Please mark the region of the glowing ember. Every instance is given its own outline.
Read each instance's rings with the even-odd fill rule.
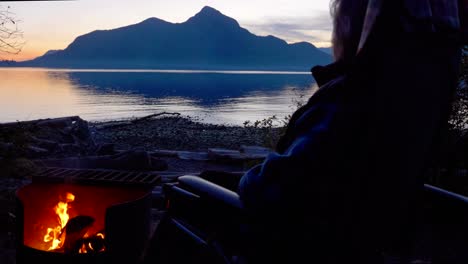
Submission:
[[[100,248],[98,248],[94,249],[90,243],[90,248],[93,250],[100,252],[101,252],[105,251],[105,247],[102,241],[104,241],[105,237],[104,234],[100,233],[97,233],[96,236],[96,238],[100,238],[101,240],[101,244],[97,246],[100,246]]]
[[[79,248],[79,253],[82,254],[88,253],[86,247],[85,243],[84,245],[83,243],[80,249]]]
[[[64,239],[62,231],[68,222],[69,218],[68,210],[69,206],[68,203],[75,201],[75,196],[71,193],[66,193],[64,201],[59,201],[57,205],[53,208],[58,217],[58,221],[59,225],[54,228],[47,228],[47,232],[44,238],[44,242],[51,242],[52,240],[52,244],[49,249],[49,251],[61,248],[63,245]]]
[[[91,239],[87,233],[84,237],[85,241],[89,241],[82,244],[78,252],[78,253],[82,254],[90,252],[101,252],[105,251],[104,240],[105,236],[101,233],[96,233],[93,238],[92,236]]]

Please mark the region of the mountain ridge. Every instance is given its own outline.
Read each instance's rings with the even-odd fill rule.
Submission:
[[[331,56],[321,51],[309,42],[301,42],[289,44],[285,41],[274,36],[258,36],[241,27],[236,20],[223,14],[214,8],[206,6],[199,12],[182,23],[172,23],[153,17],[144,20],[138,23],[108,30],[96,30],[77,37],[65,49],[47,53],[32,60],[16,63],[16,66],[42,67],[83,68],[142,68],[165,69],[230,69],[237,70],[241,69],[250,70],[300,70],[307,71],[316,64],[326,64],[331,62]]]

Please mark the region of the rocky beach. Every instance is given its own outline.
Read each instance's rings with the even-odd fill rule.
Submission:
[[[283,128],[270,126],[266,121],[254,123],[247,123],[243,126],[221,125],[209,124],[198,122],[196,118],[180,116],[178,113],[161,113],[151,116],[132,120],[90,123],[90,130],[95,140],[101,144],[114,144],[116,149],[127,150],[133,148],[141,148],[150,151],[157,149],[178,150],[205,150],[212,148],[239,149],[243,145],[251,145],[267,147],[271,147],[277,139]]]
[[[89,122],[77,116],[0,124],[0,169],[2,175],[0,179],[0,204],[2,208],[0,218],[2,228],[0,262],[5,263],[15,263],[15,221],[16,217],[15,194],[17,189],[31,182],[31,178],[43,168],[103,169],[129,171],[141,171],[155,173],[161,175],[161,183],[174,181],[179,176],[187,174],[198,174],[204,171],[221,171],[242,172],[259,163],[271,150],[285,127],[274,125],[279,120],[269,119],[245,124],[241,126],[217,125],[198,122],[196,118],[181,115],[177,113],[167,113],[163,112],[140,118],[105,122]],[[158,203],[161,198],[161,189],[159,184],[152,190],[156,206],[154,210],[154,224],[158,221]]]

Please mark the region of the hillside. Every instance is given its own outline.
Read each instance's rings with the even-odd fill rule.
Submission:
[[[308,71],[312,66],[331,62],[331,56],[321,51],[308,42],[303,42],[290,44],[274,36],[258,36],[241,27],[237,21],[210,7],[204,7],[200,12],[183,23],[170,23],[157,18],[150,18],[136,24],[110,30],[97,30],[78,37],[64,50],[55,50],[37,58],[29,61],[17,63],[16,66],[40,67],[86,68],[142,68],[165,69],[212,69],[295,70]]]

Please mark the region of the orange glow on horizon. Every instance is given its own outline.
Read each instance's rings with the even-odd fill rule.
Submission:
[[[58,40],[56,41],[44,41],[41,39],[28,39],[24,38],[26,43],[23,48],[19,54],[10,54],[0,53],[0,60],[4,60],[23,61],[31,60],[40,56],[44,55],[47,51],[52,50],[65,49],[72,41],[67,42]]]
[[[18,54],[1,54],[0,57],[3,60],[24,61],[25,61],[33,59],[44,54],[47,51],[37,50],[23,50]]]

